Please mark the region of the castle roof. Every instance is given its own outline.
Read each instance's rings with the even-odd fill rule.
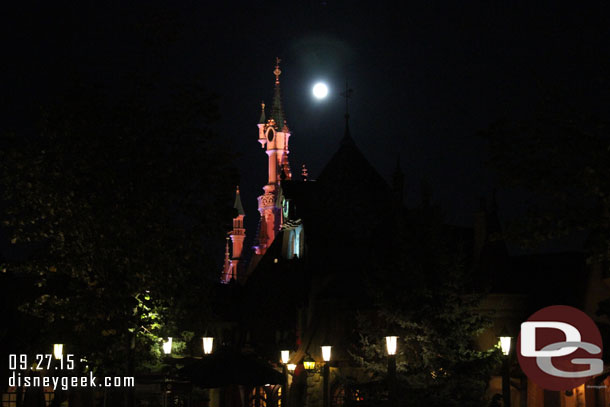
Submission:
[[[277,125],[278,129],[282,130],[286,120],[282,103],[280,85],[278,80],[275,85],[272,108],[271,116]]]
[[[265,107],[265,103],[263,102],[265,101],[261,102],[261,114],[259,120],[259,124],[265,124],[266,122]]]
[[[240,215],[245,215],[245,212],[243,208],[240,196],[239,186],[237,186],[236,191],[236,195],[234,204],[233,208],[237,210],[237,214]]]
[[[281,98],[281,93],[279,77],[281,73],[279,66],[280,59],[278,57],[276,60],[276,66],[274,71],[274,75],[276,76],[275,84],[274,93],[272,104],[272,109],[271,116],[274,121],[278,127],[278,129],[283,131],[284,127],[287,128],[285,116]]]

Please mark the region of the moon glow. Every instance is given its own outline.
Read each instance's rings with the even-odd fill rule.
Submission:
[[[328,88],[325,84],[320,82],[315,84],[312,90],[313,94],[315,98],[320,100],[325,98],[328,94]]]

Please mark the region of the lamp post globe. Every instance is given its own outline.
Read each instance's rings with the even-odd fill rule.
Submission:
[[[212,353],[214,337],[203,337],[202,340],[203,350],[205,355],[211,354]]]

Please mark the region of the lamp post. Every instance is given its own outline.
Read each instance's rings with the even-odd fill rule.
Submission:
[[[307,371],[311,371],[315,369],[315,361],[312,359],[310,355],[307,355],[303,362],[304,369]]]
[[[511,343],[512,339],[509,335],[504,335],[499,337],[499,342],[501,350],[504,356],[503,365],[502,385],[503,401],[503,405],[506,407],[511,407],[510,370],[510,357]]]
[[[290,351],[288,350],[282,350],[281,353],[281,360],[284,365],[288,364],[290,357]]]
[[[62,358],[63,354],[63,344],[54,344],[53,347],[53,352],[55,359],[59,359]]]
[[[172,337],[168,337],[167,341],[163,342],[162,348],[165,355],[169,355],[171,354],[172,346],[172,341],[173,341]]]
[[[169,371],[165,370],[165,374],[163,390],[163,407],[167,407],[168,403],[168,396],[171,392],[171,385],[169,382]],[[169,360],[170,354],[171,356],[173,337],[167,337],[167,340],[162,342],[162,349],[166,359],[166,361]]]
[[[394,407],[397,406],[396,383],[396,362],[397,336],[385,336],[386,344],[386,348],[388,356],[388,389],[389,393],[390,405]]]
[[[213,342],[214,338],[212,337],[203,337],[202,339],[203,349],[204,355],[208,355],[212,353],[213,346]]]
[[[323,369],[323,407],[329,407],[330,404],[329,395],[330,397],[329,390],[330,362],[331,356],[331,352],[332,346],[321,346],[322,352],[322,357],[325,363]]]
[[[282,395],[282,406],[287,406],[288,396],[287,398],[289,377],[289,371],[294,371],[296,365],[287,363],[290,361],[290,350],[281,350],[281,359],[283,366],[283,373],[284,379]]]

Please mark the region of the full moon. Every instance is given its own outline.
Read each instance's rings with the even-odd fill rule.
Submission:
[[[314,85],[313,90],[313,94],[316,99],[324,99],[328,94],[328,87],[323,83],[318,83]]]

